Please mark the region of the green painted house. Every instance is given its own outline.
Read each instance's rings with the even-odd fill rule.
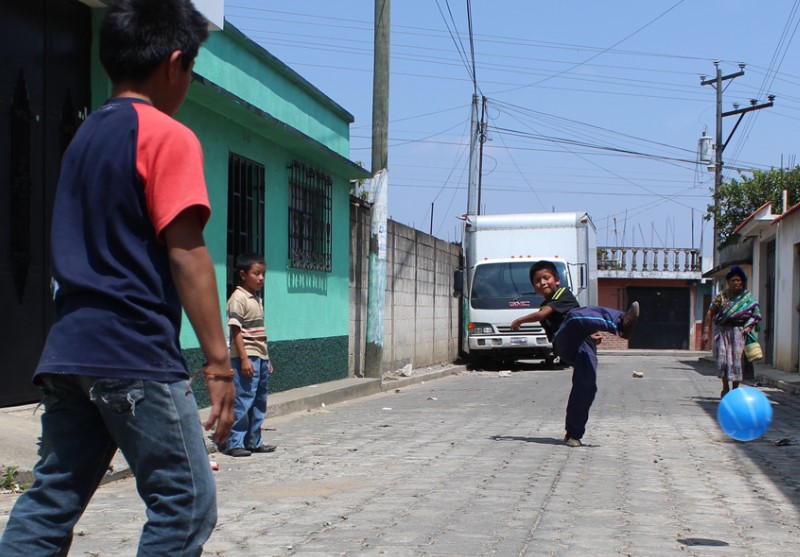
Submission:
[[[195,2],[219,30],[212,31],[197,59],[188,96],[177,117],[196,133],[204,148],[205,172],[213,212],[204,234],[217,270],[221,310],[232,287],[232,263],[237,254],[250,250],[264,254],[267,265],[264,299],[270,354],[277,372],[271,377],[272,392],[348,377],[349,293],[349,180],[369,177],[367,172],[349,159],[349,129],[354,117],[306,80],[219,17],[222,0]],[[0,242],[0,303],[9,311],[0,328],[1,353],[16,355],[15,365],[0,370],[12,390],[0,396],[0,406],[32,401],[38,397],[29,380],[52,318],[49,285],[49,220],[61,152],[85,115],[109,96],[110,85],[98,61],[96,36],[103,9],[97,0],[11,0],[0,5],[0,175],[13,177],[0,183],[0,197],[11,201],[0,206]],[[190,370],[200,366],[203,354],[187,320],[180,338]]]

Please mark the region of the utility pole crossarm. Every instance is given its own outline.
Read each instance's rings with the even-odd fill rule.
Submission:
[[[721,116],[724,117],[730,116],[738,114],[744,114],[756,110],[771,107],[775,104],[771,101],[762,104],[754,105],[744,108],[734,110],[722,113]]]
[[[733,74],[729,74],[729,75],[706,79],[701,81],[701,86],[710,85],[716,85],[718,81],[723,81],[733,79],[744,75],[744,71],[740,71]]]

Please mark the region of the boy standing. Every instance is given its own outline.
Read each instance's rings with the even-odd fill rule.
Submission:
[[[40,460],[34,468],[36,483],[17,500],[0,542],[0,556],[67,555],[71,544],[73,529],[105,473],[115,451],[120,448],[136,478],[138,492],[147,506],[147,515],[137,555],[199,556],[216,522],[216,493],[197,409],[178,340],[183,307],[209,363],[205,377],[212,408],[205,429],[216,427],[214,438],[224,443],[232,423],[234,390],[219,308],[214,268],[201,233],[210,213],[200,144],[192,132],[172,118],[186,97],[195,56],[207,35],[207,22],[188,0],[120,0],[109,8],[99,31],[101,61],[112,82],[112,97],[83,123],[65,153],[55,199],[51,235],[53,270],[58,286],[55,298],[56,316],[33,379],[44,392]]]
[[[604,307],[581,307],[569,289],[561,286],[556,267],[552,262],[543,260],[536,263],[531,267],[530,278],[536,292],[545,298],[539,311],[526,315],[512,322],[511,329],[518,330],[523,323],[540,322],[553,345],[555,353],[564,361],[573,366],[572,388],[567,405],[564,442],[571,447],[580,447],[590,409],[597,391],[596,380],[597,357],[596,346],[601,340],[600,331],[616,334],[627,340],[632,335],[639,313],[639,303],[634,301],[626,312]]]
[[[227,302],[228,323],[231,336],[231,360],[235,370],[236,399],[234,409],[234,422],[227,444],[226,454],[235,457],[249,456],[253,453],[267,453],[275,451],[276,446],[262,444],[261,428],[266,414],[269,375],[273,373],[273,367],[268,355],[263,303],[257,294],[263,288],[266,269],[264,257],[253,253],[237,256],[235,271],[238,285]]]

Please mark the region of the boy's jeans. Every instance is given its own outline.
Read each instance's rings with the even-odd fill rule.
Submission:
[[[64,556],[69,552],[73,528],[104,475],[117,448],[121,450],[137,480],[137,489],[147,507],[147,519],[140,540],[138,556],[199,556],[216,523],[216,493],[195,400],[186,380],[168,384],[154,381],[100,378],[71,375],[50,375],[43,378],[44,410],[42,417],[41,459],[34,468],[35,484],[21,495],[14,507],[0,542],[0,556]]]
[[[619,333],[618,328],[623,312],[615,309],[596,306],[578,308],[571,310],[555,335],[553,342],[556,352],[562,360],[573,366],[572,386],[567,405],[565,429],[570,436],[580,440],[584,435],[590,409],[597,391],[596,378],[597,361],[596,348],[589,336],[596,332]]]
[[[235,418],[226,447],[228,449],[239,448],[256,449],[262,446],[261,428],[266,415],[268,392],[269,368],[269,360],[252,356],[248,358],[253,363],[254,373],[250,378],[241,375],[241,358],[232,358],[231,362],[236,372],[234,376],[236,391],[236,398],[234,408]]]

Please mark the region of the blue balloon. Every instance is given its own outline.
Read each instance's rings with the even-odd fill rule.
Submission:
[[[761,391],[755,388],[746,386],[741,386],[730,391],[721,399],[717,413],[717,419],[722,429],[728,436],[740,441],[749,441],[757,438],[764,434],[771,424],[773,414],[773,410],[769,400]]]

